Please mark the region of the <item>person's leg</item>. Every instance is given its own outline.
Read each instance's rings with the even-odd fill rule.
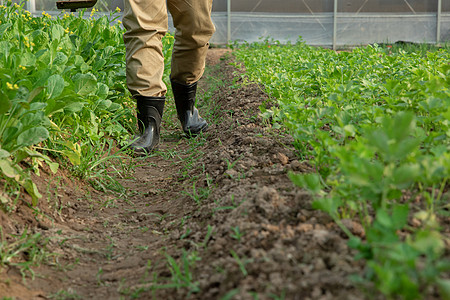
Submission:
[[[125,6],[123,22],[126,32],[124,35],[124,40],[126,47],[126,65],[127,85],[133,97],[137,102],[138,117],[140,136],[136,141],[131,144],[131,148],[138,154],[145,154],[156,148],[159,142],[159,130],[165,101],[166,87],[162,80],[164,69],[164,59],[161,41],[168,29],[167,18],[167,8],[165,0],[154,0],[150,1],[136,0],[125,0]]]
[[[172,55],[171,70],[171,83],[177,109],[178,116],[181,122],[184,131],[189,134],[197,134],[206,129],[208,124],[200,117],[195,106],[195,98],[197,86],[197,82],[203,74],[205,65],[205,61],[210,39],[215,30],[211,17],[212,0],[168,0],[168,7],[173,19],[174,25],[176,29],[175,36],[175,41]]]

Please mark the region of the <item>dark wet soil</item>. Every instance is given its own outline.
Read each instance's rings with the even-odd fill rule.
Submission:
[[[250,84],[241,85],[229,51],[222,49],[211,49],[208,58],[208,71],[200,82],[199,101],[213,103],[209,132],[203,137],[189,139],[181,137],[178,128],[165,127],[160,153],[148,158],[131,162],[138,164],[133,173],[119,180],[128,190],[122,195],[99,192],[61,172],[48,183],[42,179],[41,185],[50,192],[41,214],[23,206],[12,220],[2,215],[2,226],[7,232],[20,234],[25,227],[50,239],[46,247],[57,255],[48,257],[46,262],[34,268],[34,281],[28,276],[23,280],[18,267],[5,267],[0,275],[0,295],[22,299],[338,299],[364,299],[364,294],[348,279],[351,274],[362,272],[363,264],[354,260],[354,253],[347,248],[345,236],[326,214],[311,209],[311,199],[306,192],[294,186],[288,177],[288,172],[313,172],[307,162],[299,160],[292,145],[293,139],[284,132],[269,126],[259,115],[259,105],[269,105],[268,98],[258,85]],[[353,224],[354,233],[358,235],[358,224]],[[203,114],[206,108],[199,107]]]

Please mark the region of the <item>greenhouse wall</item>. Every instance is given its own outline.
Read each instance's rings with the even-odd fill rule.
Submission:
[[[295,42],[300,38],[308,44],[333,47],[340,47],[376,43],[392,43],[400,41],[419,43],[433,43],[450,41],[450,0],[277,0],[214,0],[212,17],[216,27],[216,31],[210,43],[221,45],[231,42],[252,42],[264,39],[274,39],[282,43]],[[26,5],[34,15],[39,15],[44,11],[54,14],[58,14],[54,0],[29,0]],[[104,12],[118,8],[123,9],[123,0],[99,0],[95,8]],[[170,17],[169,19],[169,30],[174,30]]]

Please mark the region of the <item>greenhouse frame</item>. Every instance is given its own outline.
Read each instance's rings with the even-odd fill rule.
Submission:
[[[399,41],[417,43],[438,43],[450,41],[450,0],[281,0],[277,1],[269,0],[214,0],[212,17],[217,30],[211,41],[212,44],[223,45],[231,42],[252,42],[264,39],[272,39],[284,43],[296,41],[300,38],[308,44],[312,45],[338,48],[376,43],[394,43]],[[45,11],[58,15],[54,0],[29,0],[26,5],[34,15],[38,15]],[[117,7],[123,8],[123,0],[100,0],[95,7],[101,11],[113,10]],[[174,29],[169,18],[169,29]]]

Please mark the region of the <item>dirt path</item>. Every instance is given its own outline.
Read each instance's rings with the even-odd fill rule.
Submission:
[[[35,279],[23,281],[17,268],[9,268],[0,275],[0,295],[25,299],[244,299],[359,299],[364,298],[346,277],[362,269],[348,249],[341,233],[326,215],[311,209],[311,200],[306,193],[294,187],[287,175],[288,171],[303,172],[311,171],[307,163],[297,161],[290,136],[264,126],[258,108],[268,98],[257,85],[241,86],[233,82],[235,68],[229,65],[230,59],[225,50],[216,49],[210,51],[208,58],[209,69],[200,85],[200,96],[213,112],[210,129],[206,136],[191,140],[180,137],[177,130],[165,129],[160,154],[139,161],[131,177],[120,179],[128,191],[123,195],[111,195],[76,187],[76,183],[66,181],[56,193],[69,198],[51,226],[41,222],[35,231],[51,238],[48,247],[60,256],[51,257],[48,262],[35,269]]]

